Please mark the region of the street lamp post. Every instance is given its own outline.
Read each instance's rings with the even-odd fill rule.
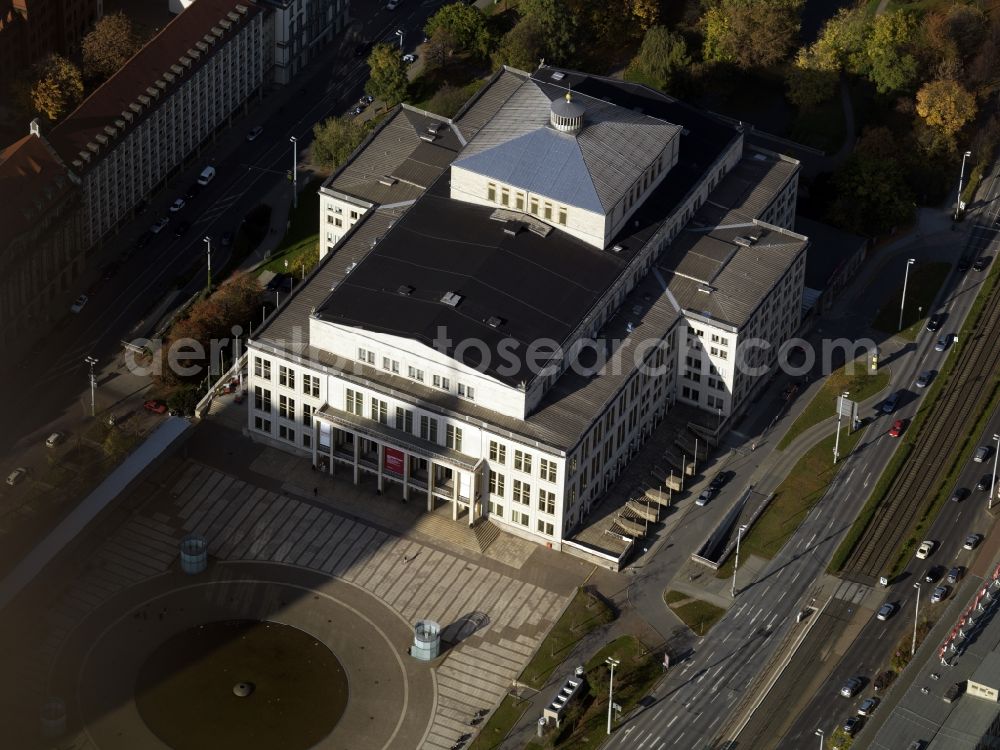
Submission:
[[[919,620],[919,598],[921,586],[919,582],[913,584],[916,590],[915,609],[915,616],[913,636],[911,647],[911,657],[915,654],[918,622]]]
[[[84,360],[89,366],[89,377],[91,389],[91,397],[92,417],[96,416],[96,378],[94,370],[94,367],[98,360],[91,356],[87,356]]]
[[[739,561],[739,553],[741,537],[747,528],[747,525],[741,525],[738,529],[737,543],[736,547],[734,565],[733,577],[731,589],[731,595],[735,598],[737,591],[737,579],[736,579]]]
[[[965,163],[967,158],[971,157],[971,151],[966,151],[963,156],[956,200],[956,206],[954,215],[954,219],[957,221],[959,217],[959,213],[961,209],[961,195],[963,187]]]
[[[994,434],[993,439],[997,444],[997,448],[995,450],[993,474],[991,478],[990,493],[988,501],[988,510],[991,510],[994,497],[995,484],[998,466],[998,455],[1000,455],[1000,434]]]
[[[399,38],[400,42],[400,50],[403,51],[404,41],[404,31],[397,29],[395,33]]]
[[[824,750],[824,731],[821,729],[817,729],[815,733],[819,738],[819,746],[820,750]]]
[[[206,289],[210,292],[212,283],[211,276],[211,239],[209,236],[205,236],[202,240],[206,243],[207,261],[207,284]]]
[[[297,138],[291,135],[289,139],[293,146],[292,182],[293,188],[293,208],[297,210]]]
[[[907,260],[904,276],[904,282],[899,319],[898,331],[901,331],[903,326],[903,318],[905,306],[905,301],[908,279],[908,274],[910,266],[915,263],[915,259],[911,258]]]
[[[849,392],[845,391],[840,396],[838,400],[837,430],[833,452],[833,463],[836,464],[839,459],[839,441],[841,429],[843,406],[843,400],[849,396]]]
[[[619,665],[620,661],[609,656],[606,661],[610,668],[609,693],[609,700],[607,724],[607,733],[609,736],[612,732],[613,689],[614,668]]]

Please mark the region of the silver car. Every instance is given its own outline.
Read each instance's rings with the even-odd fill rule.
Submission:
[[[930,603],[933,604],[939,603],[948,597],[951,589],[947,586],[938,586],[933,591],[930,597]]]
[[[18,467],[9,474],[6,479],[7,484],[11,486],[15,486],[25,479],[27,475],[27,469],[22,467]]]
[[[919,388],[926,388],[930,383],[933,378],[934,373],[930,370],[919,373],[914,385]]]

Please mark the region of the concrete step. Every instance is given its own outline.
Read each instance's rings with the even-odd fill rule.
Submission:
[[[485,552],[488,547],[497,539],[500,533],[500,528],[490,520],[486,519],[479,522],[473,528],[474,533],[478,543],[480,552]]]

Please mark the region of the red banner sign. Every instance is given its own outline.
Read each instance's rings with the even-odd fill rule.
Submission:
[[[397,449],[386,447],[384,450],[384,457],[383,461],[384,469],[387,471],[402,475],[404,471],[404,453]]]

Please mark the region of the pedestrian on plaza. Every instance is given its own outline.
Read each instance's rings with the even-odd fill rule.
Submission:
[[[317,496],[318,496],[318,487],[314,487],[313,490],[314,497]]]

